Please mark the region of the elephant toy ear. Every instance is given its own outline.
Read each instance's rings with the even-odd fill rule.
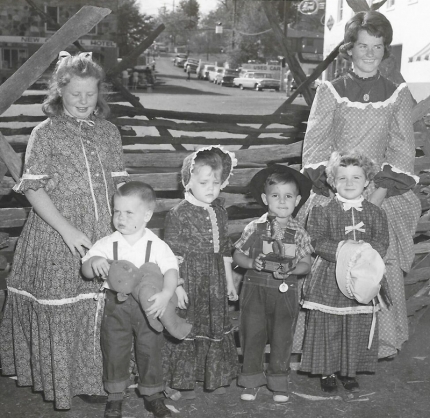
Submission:
[[[127,300],[128,296],[127,294],[121,293],[117,293],[117,298],[119,302],[125,302],[123,301]]]

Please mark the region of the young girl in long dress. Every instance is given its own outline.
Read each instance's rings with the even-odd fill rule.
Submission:
[[[81,263],[80,259],[96,240],[111,233],[111,198],[118,184],[125,181],[127,174],[124,170],[120,135],[116,127],[104,119],[109,109],[102,96],[103,70],[86,53],[74,57],[64,53],[58,63],[43,110],[49,117],[33,130],[28,144],[23,175],[14,190],[25,195],[33,206],[17,244],[12,270],[8,280],[8,300],[0,330],[0,350],[3,373],[7,375],[17,374],[18,386],[32,386],[35,391],[42,391],[45,400],[54,401],[56,409],[70,409],[73,396],[81,394],[90,395],[105,395],[102,382],[102,363],[100,347],[99,323],[102,316],[98,310],[97,294],[100,283],[83,279],[80,271]]]
[[[357,391],[359,386],[356,376],[357,372],[375,372],[378,352],[378,339],[373,337],[372,328],[377,330],[376,310],[380,308],[371,302],[364,304],[345,295],[338,285],[336,267],[340,262],[338,256],[343,245],[348,244],[368,243],[378,253],[383,267],[382,257],[386,256],[389,240],[387,219],[384,211],[363,198],[362,193],[373,177],[378,168],[371,160],[356,152],[341,154],[334,151],[327,166],[328,181],[337,192],[334,198],[325,206],[315,206],[311,211],[307,225],[318,258],[313,265],[311,275],[305,281],[303,289],[303,307],[307,309],[306,326],[301,363],[301,371],[321,375],[321,389],[326,392],[333,392],[337,390],[336,373],[347,391]],[[372,274],[376,271],[374,267]]]
[[[185,159],[182,168],[182,181],[185,188],[185,199],[170,211],[166,217],[164,240],[171,248],[180,261],[180,277],[184,279],[184,284],[177,289],[180,310],[179,314],[188,320],[193,326],[191,333],[185,340],[180,341],[167,339],[164,350],[164,373],[167,386],[181,391],[183,398],[194,399],[196,382],[203,382],[204,389],[220,395],[238,374],[238,355],[228,311],[228,299],[236,301],[238,297],[233,283],[231,267],[231,255],[232,247],[228,234],[228,217],[219,195],[221,189],[226,186],[236,161],[233,154],[220,147],[214,146],[196,151]]]

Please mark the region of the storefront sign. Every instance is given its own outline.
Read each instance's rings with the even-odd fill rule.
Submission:
[[[115,42],[107,40],[89,39],[83,39],[79,40],[79,42],[82,46],[91,47],[97,47],[112,48],[116,48],[117,46]]]
[[[17,36],[0,36],[0,42],[11,43],[20,43],[20,44],[24,43],[41,44],[46,42],[48,38],[38,37]]]
[[[318,2],[315,0],[304,0],[299,4],[298,9],[302,14],[309,15],[316,14],[318,11]]]

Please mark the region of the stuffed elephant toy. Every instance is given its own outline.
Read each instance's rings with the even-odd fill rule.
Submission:
[[[144,311],[151,306],[153,302],[148,302],[149,298],[162,290],[164,277],[156,263],[148,262],[137,268],[133,263],[123,260],[111,262],[110,268],[107,280],[111,290],[117,292],[117,299],[120,301],[125,301],[130,293],[141,306]],[[157,319],[152,316],[147,316],[149,324],[155,331],[161,332],[164,328],[174,337],[181,340],[185,338],[191,331],[192,325],[187,323],[185,319],[181,318],[176,314],[177,300],[175,293],[170,300],[162,317]]]

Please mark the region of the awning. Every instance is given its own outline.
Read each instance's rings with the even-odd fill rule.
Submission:
[[[411,57],[410,56],[408,62],[414,62],[425,61],[429,61],[430,59],[430,44],[427,45],[427,46],[422,49],[417,53]]]

